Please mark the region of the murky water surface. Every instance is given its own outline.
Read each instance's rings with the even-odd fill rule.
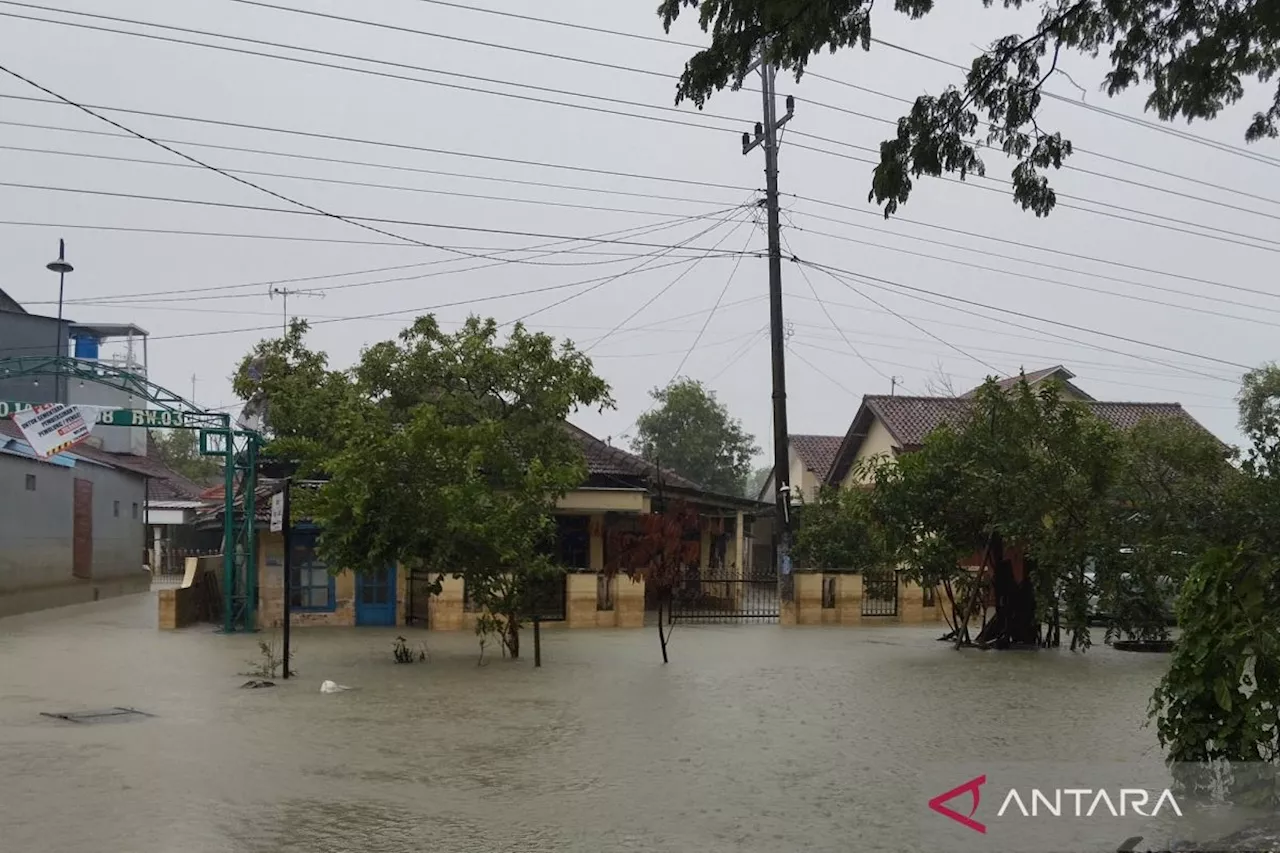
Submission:
[[[956,653],[934,640],[939,628],[785,629],[770,625],[677,627],[669,666],[662,666],[653,632],[546,632],[544,668],[498,660],[478,669],[474,637],[412,632],[432,650],[430,664],[394,665],[390,652],[394,630],[297,630],[297,679],[268,690],[240,690],[257,637],[156,631],[154,597],[146,595],[0,620],[0,850],[75,853],[368,853],[412,851],[556,853],[769,851],[910,851],[917,848],[920,769],[989,756],[999,760],[1159,763],[1154,732],[1144,727],[1146,700],[1168,659],[1096,648],[1088,653]],[[40,713],[113,707],[136,707],[156,716],[139,722],[82,725],[52,721]],[[324,678],[357,688],[334,696],[318,692]]]

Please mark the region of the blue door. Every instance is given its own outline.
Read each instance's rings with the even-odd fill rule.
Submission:
[[[356,574],[355,618],[357,626],[394,626],[396,622],[396,573],[394,567],[389,567],[380,571]]]

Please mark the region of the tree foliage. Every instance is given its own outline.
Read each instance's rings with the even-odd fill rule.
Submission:
[[[260,343],[244,361],[234,380],[240,397],[267,400],[268,453],[300,462],[299,476],[319,478],[324,483],[314,492],[300,492],[299,511],[321,527],[319,548],[329,565],[359,572],[400,564],[434,574],[436,591],[445,576],[463,577],[472,599],[502,621],[507,649],[518,657],[520,626],[533,580],[562,570],[547,556],[556,499],[583,482],[587,474],[581,450],[565,428],[565,417],[580,407],[609,405],[607,384],[594,374],[590,361],[570,345],[516,326],[505,341],[499,341],[497,323],[473,317],[455,334],[444,333],[433,318],[426,315],[395,339],[370,346],[351,369],[331,370],[324,355],[304,347],[305,324],[297,321],[284,338]]]
[[[975,642],[1058,644],[1065,628],[1075,649],[1089,645],[1089,599],[1096,593],[1139,595],[1129,608],[1117,608],[1117,628],[1142,639],[1162,638],[1167,631],[1159,609],[1142,609],[1137,604],[1154,601],[1161,586],[1181,583],[1190,564],[1188,558],[1213,541],[1233,472],[1226,462],[1226,449],[1197,427],[1168,419],[1148,419],[1125,433],[1103,422],[1081,404],[1063,399],[1055,382],[1032,388],[1024,381],[1006,391],[991,380],[978,391],[968,414],[930,433],[919,450],[867,463],[872,488],[866,491],[826,492],[815,507],[806,507],[799,537],[808,556],[831,563],[901,565],[908,579],[927,588],[943,587],[957,643],[969,641],[969,622],[994,604],[994,618],[981,629]]]
[[[664,664],[668,661],[668,633],[664,633],[663,622],[664,605],[669,615],[673,593],[688,568],[699,564],[701,557],[701,518],[694,508],[682,501],[664,501],[650,513],[634,518],[631,529],[616,529],[609,531],[608,548],[610,558],[605,569],[606,576],[612,578],[620,573],[634,580],[642,580],[653,593],[657,603],[657,625]]]
[[[644,458],[676,472],[713,492],[728,495],[742,495],[751,469],[751,462],[760,451],[753,438],[702,383],[691,379],[680,379],[663,388],[650,391],[656,407],[637,418],[637,435],[632,444],[633,450]]]
[[[1180,593],[1178,612],[1181,631],[1170,668],[1152,699],[1151,712],[1170,761],[1198,763],[1214,761],[1249,762],[1280,760],[1275,722],[1280,702],[1280,561],[1276,556],[1280,551],[1280,415],[1270,391],[1274,368],[1270,365],[1246,375],[1240,401],[1241,423],[1251,444],[1241,458],[1238,473],[1229,479],[1225,504],[1217,525],[1219,542],[1199,555]]]
[[[917,97],[908,113],[898,120],[896,136],[882,142],[869,196],[890,216],[909,199],[915,178],[953,173],[963,177],[986,172],[980,147],[1013,157],[1013,198],[1020,206],[1042,216],[1052,211],[1057,199],[1045,173],[1060,166],[1072,153],[1071,142],[1038,121],[1045,85],[1066,53],[1091,57],[1107,52],[1110,66],[1101,83],[1109,97],[1140,85],[1147,89],[1146,107],[1163,121],[1209,119],[1243,98],[1247,81],[1271,82],[1280,64],[1280,18],[1270,4],[1212,0],[1199,4],[1125,0],[1049,0],[1027,31],[999,37],[973,59],[961,85]],[[676,102],[688,98],[700,107],[719,89],[740,86],[757,56],[801,77],[813,55],[855,46],[871,50],[873,0],[662,0],[658,12],[667,31],[686,7],[698,7],[700,27],[711,35],[711,44],[689,58],[677,87]],[[1278,87],[1270,103],[1255,114],[1244,135],[1249,142],[1277,136],[1280,119],[1280,91]],[[933,0],[896,0],[894,10],[914,20],[933,11]],[[1005,0],[1003,8],[1023,9],[1024,0]]]
[[[151,446],[155,451],[158,460],[167,467],[199,485],[211,485],[222,476],[222,465],[217,457],[200,455],[198,431],[185,429],[150,430]]]

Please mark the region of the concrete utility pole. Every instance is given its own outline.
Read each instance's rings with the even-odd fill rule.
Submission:
[[[787,113],[779,119],[776,112],[775,93],[775,67],[758,59],[754,66],[762,75],[763,121],[756,124],[754,140],[749,134],[743,134],[743,155],[762,146],[765,156],[766,197],[769,267],[769,285],[774,445],[774,477],[776,488],[776,550],[780,597],[784,604],[794,602],[794,587],[790,555],[792,520],[790,516],[791,486],[789,479],[789,434],[787,420],[785,361],[784,357],[786,339],[783,314],[779,207],[778,198],[778,131],[794,116],[794,97],[788,96],[786,100]]]
[[[282,327],[284,335],[288,333],[289,319],[287,308],[287,304],[289,296],[299,296],[324,298],[326,294],[320,291],[290,289],[286,287],[279,287],[272,285],[268,288],[269,297],[273,300],[277,295],[282,297],[283,318]]]

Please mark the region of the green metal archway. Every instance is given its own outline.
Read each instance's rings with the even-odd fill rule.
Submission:
[[[199,430],[199,448],[202,455],[221,456],[224,467],[223,562],[223,630],[228,633],[257,630],[255,616],[257,587],[256,488],[258,457],[262,439],[256,431],[233,428],[229,413],[201,410],[189,401],[139,375],[97,362],[67,357],[29,357],[0,358],[0,378],[6,381],[54,377],[56,389],[60,383],[89,382],[125,391],[132,396],[130,409],[99,409],[95,425],[150,428]],[[42,403],[19,400],[0,400],[0,419]]]

